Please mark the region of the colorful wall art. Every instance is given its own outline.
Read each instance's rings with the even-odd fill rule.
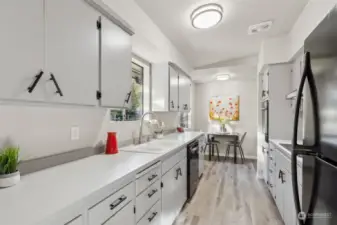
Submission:
[[[240,97],[238,96],[223,97],[221,96],[214,96],[216,97],[212,97],[209,103],[209,114],[210,120],[217,120],[221,122],[222,121],[226,120],[235,121],[239,121],[240,119]]]

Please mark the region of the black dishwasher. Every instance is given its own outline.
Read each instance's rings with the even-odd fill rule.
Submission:
[[[197,140],[187,145],[187,199],[191,199],[195,192],[197,188],[199,181],[199,144],[198,140]]]

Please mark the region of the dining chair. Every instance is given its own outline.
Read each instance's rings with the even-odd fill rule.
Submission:
[[[220,160],[219,149],[218,144],[220,144],[220,142],[214,139],[216,138],[212,137],[209,139],[208,139],[206,144],[203,150],[203,152],[207,152],[206,151],[208,145],[209,151],[209,157],[210,159],[213,155],[214,157],[214,149],[216,149],[217,153],[217,157],[219,162]]]
[[[245,132],[242,136],[239,142],[237,142],[237,145],[236,145],[239,150],[239,151],[241,158],[242,163],[244,163],[245,159],[244,153],[243,150],[242,145],[246,136],[247,132]],[[228,145],[226,151],[225,158],[226,160],[226,157],[229,157],[230,149],[231,146],[235,147],[235,143],[233,140],[232,142],[228,142]]]

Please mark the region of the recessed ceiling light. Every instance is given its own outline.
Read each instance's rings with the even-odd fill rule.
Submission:
[[[212,3],[204,5],[203,5],[194,10],[191,15],[191,20],[193,27],[194,27],[198,29],[205,29],[210,28],[216,25],[222,20],[223,14],[223,9],[220,5]]]
[[[229,80],[230,79],[230,75],[226,74],[220,74],[222,75],[217,75],[216,78],[216,80],[222,81]]]

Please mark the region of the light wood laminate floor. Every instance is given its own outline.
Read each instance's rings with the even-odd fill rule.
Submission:
[[[234,164],[230,161],[223,162],[207,161],[206,164],[204,174],[200,182],[198,189],[190,202],[187,203],[176,221],[174,225],[284,225],[272,198],[263,182],[256,179],[256,172],[252,161],[244,164]]]

